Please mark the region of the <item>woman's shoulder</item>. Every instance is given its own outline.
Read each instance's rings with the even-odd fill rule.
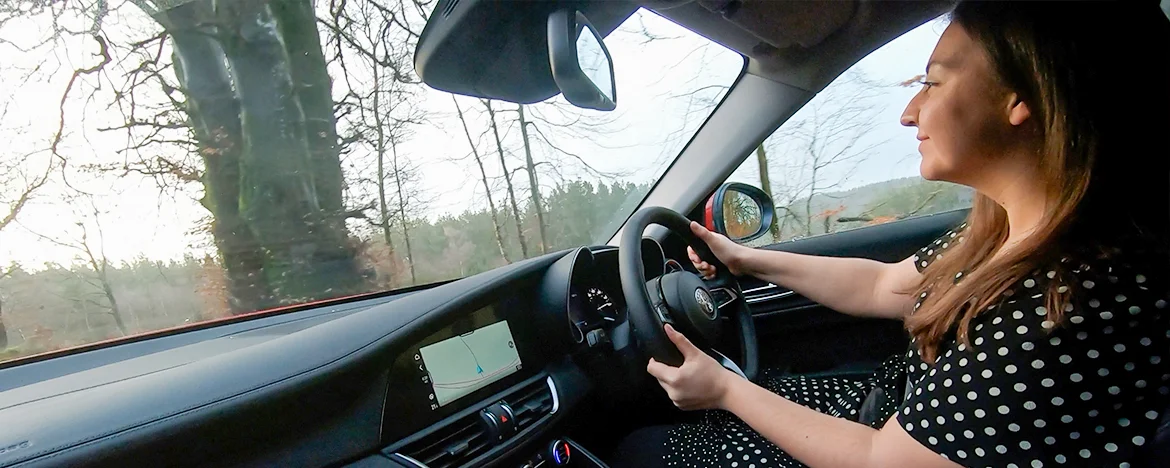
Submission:
[[[948,230],[931,242],[920,248],[913,257],[915,266],[920,273],[934,261],[941,258],[952,246],[960,244],[964,241],[964,232],[968,225],[967,221],[957,226]]]
[[[1137,331],[1161,330],[1170,339],[1170,315],[1165,314],[1165,309],[1170,308],[1170,256],[1157,244],[1086,244],[1058,250],[1053,258],[1040,262],[1036,268],[1020,277],[1004,291],[1003,298],[992,305],[972,322],[980,331],[985,324],[994,333],[1001,322],[1009,328],[1049,331],[1055,327],[1089,333],[1102,338],[1139,341],[1145,336]],[[1113,337],[1098,336],[1093,330],[1119,330]],[[1135,333],[1122,333],[1118,323]]]
[[[1109,285],[1109,289],[1131,289],[1164,295],[1170,292],[1170,250],[1163,241],[1130,238],[1106,242],[1073,244],[1061,250],[1059,257],[1059,264],[1066,273],[1074,279],[1082,291],[1086,292],[1097,285]]]

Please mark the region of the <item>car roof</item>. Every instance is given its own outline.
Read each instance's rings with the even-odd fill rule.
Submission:
[[[811,92],[819,91],[850,66],[881,46],[913,28],[949,11],[956,2],[949,0],[938,0],[903,2],[883,2],[850,0],[819,2],[760,0],[726,1],[704,0],[648,0],[640,3],[645,7],[693,31],[740,53],[749,59],[748,73],[763,77]]]

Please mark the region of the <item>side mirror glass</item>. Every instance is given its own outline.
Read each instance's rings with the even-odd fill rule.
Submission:
[[[583,14],[573,9],[560,9],[550,14],[548,22],[548,42],[550,63],[554,80],[564,96],[571,103],[579,107],[605,111],[616,109],[616,93],[612,59],[600,35]]]
[[[775,215],[773,202],[762,190],[746,184],[738,183],[725,183],[717,189],[707,201],[704,211],[704,224],[709,230],[720,233],[737,242],[745,242],[761,237],[770,229]]]

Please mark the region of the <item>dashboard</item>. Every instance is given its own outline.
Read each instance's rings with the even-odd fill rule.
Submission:
[[[522,291],[493,296],[471,311],[446,322],[442,329],[416,342],[395,360],[390,377],[392,398],[387,399],[383,437],[397,441],[388,449],[392,457],[427,466],[456,466],[481,463],[493,446],[505,443],[561,409],[564,393],[581,390],[558,387],[549,369],[565,361],[581,367],[585,361],[615,353],[632,353],[628,335],[627,310],[618,274],[618,249],[604,247],[575,249],[550,266],[539,285],[536,299]],[[656,241],[643,240],[643,266],[649,279],[680,265],[665,258]],[[605,369],[588,369],[595,381]]]
[[[605,342],[606,336],[626,321],[626,305],[618,273],[618,250],[611,248],[599,249],[581,249],[578,253],[571,274],[567,307],[567,315],[573,342],[593,347]],[[643,267],[647,281],[668,272],[684,270],[679,262],[665,255],[662,247],[652,239],[644,238],[641,246]]]
[[[212,324],[66,353],[17,366],[0,367],[0,420],[21,422],[0,426],[0,466],[50,466],[205,465],[437,467],[539,465],[541,447],[557,447],[561,454],[589,452],[571,441],[558,439],[566,421],[593,390],[614,392],[631,382],[619,372],[636,359],[618,275],[618,249],[604,246],[549,254],[435,287],[314,305],[226,323]],[[644,268],[650,278],[673,267],[656,242],[643,242]]]
[[[542,372],[549,363],[548,347],[557,347],[555,337],[546,337],[531,318],[533,311],[520,297],[506,296],[497,298],[446,324],[443,329],[413,344],[395,360],[391,368],[386,409],[386,424],[383,430],[384,437],[392,439],[406,436],[426,426],[461,412],[495,393],[529,379]]]
[[[616,250],[608,250],[595,254],[587,250],[579,251],[570,280],[566,314],[573,342],[577,344],[596,343],[597,337],[625,320],[626,308],[618,276],[614,273],[616,269]]]

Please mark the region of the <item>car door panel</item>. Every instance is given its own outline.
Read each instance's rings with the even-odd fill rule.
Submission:
[[[908,337],[900,321],[860,318],[838,313],[780,285],[775,285],[750,276],[740,279],[744,294],[754,315],[760,346],[761,365],[767,375],[793,375],[849,377],[861,378],[867,375],[885,359],[906,349]],[[763,249],[814,255],[867,258],[884,262],[897,262],[913,254],[918,249],[964,220],[969,210],[958,210],[775,244]]]

